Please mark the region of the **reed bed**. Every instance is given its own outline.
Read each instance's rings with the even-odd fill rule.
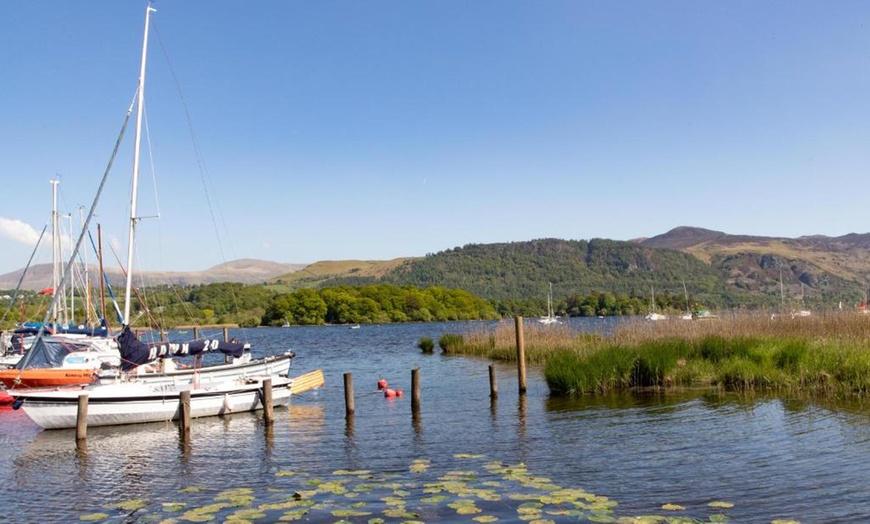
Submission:
[[[623,389],[711,386],[743,391],[775,391],[823,396],[866,396],[870,391],[870,316],[836,311],[807,317],[798,317],[749,314],[696,321],[676,320],[649,322],[638,319],[624,322],[610,334],[578,332],[567,326],[524,326],[524,343],[527,362],[544,365],[544,374],[552,395],[578,395],[602,393]],[[496,360],[516,360],[516,334],[513,324],[502,323],[490,329],[479,327],[460,336],[454,335],[450,353],[478,356]]]

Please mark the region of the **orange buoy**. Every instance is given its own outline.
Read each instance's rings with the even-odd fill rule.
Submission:
[[[397,397],[402,397],[403,395],[403,390],[399,389],[396,389],[395,392]]]
[[[387,388],[387,381],[384,379],[379,379],[377,382],[377,386],[378,390],[383,390]]]
[[[396,391],[392,389],[388,388],[384,389],[384,396],[388,398],[392,398],[396,396]]]

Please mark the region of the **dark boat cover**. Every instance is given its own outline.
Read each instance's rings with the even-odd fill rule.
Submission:
[[[65,357],[71,353],[79,351],[88,351],[90,344],[85,342],[81,342],[57,339],[46,337],[40,337],[35,340],[25,356],[27,358],[21,358],[15,366],[16,369],[24,369],[43,368],[55,368],[61,366]]]
[[[129,371],[140,365],[149,363],[161,357],[178,356],[192,356],[211,351],[218,351],[237,358],[244,354],[245,344],[237,342],[225,342],[219,339],[203,339],[180,343],[170,342],[160,342],[151,344],[140,341],[128,326],[124,326],[122,333],[117,338],[119,345],[123,371]]]

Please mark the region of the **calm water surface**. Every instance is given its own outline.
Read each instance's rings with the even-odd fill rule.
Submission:
[[[323,389],[295,397],[291,408],[276,410],[276,423],[267,428],[258,413],[195,420],[190,441],[181,440],[175,424],[90,429],[87,450],[76,450],[73,431],[40,431],[21,411],[0,410],[0,522],[70,522],[90,519],[106,522],[139,522],[227,520],[270,522],[295,518],[308,522],[429,521],[501,521],[602,522],[651,514],[702,522],[728,517],[734,522],[768,522],[783,518],[804,522],[870,522],[870,491],[865,470],[870,462],[870,410],[860,405],[825,406],[779,398],[744,398],[705,391],[663,395],[626,395],[576,400],[550,399],[539,369],[528,368],[528,395],[518,396],[515,365],[496,365],[501,395],[494,403],[489,400],[488,361],[421,353],[415,346],[424,335],[436,340],[444,332],[462,332],[480,325],[455,323],[348,327],[264,328],[230,333],[253,342],[256,355],[293,349],[297,354],[291,375],[322,368],[327,382]],[[348,422],[344,412],[343,373],[353,372],[357,414]],[[420,368],[423,406],[416,420],[411,414],[411,369]],[[407,393],[402,399],[387,399],[375,389],[379,377]],[[607,323],[574,321],[576,329],[601,329]]]

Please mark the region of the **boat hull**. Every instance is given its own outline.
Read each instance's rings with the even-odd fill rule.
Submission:
[[[48,368],[40,368],[20,370],[10,369],[0,370],[0,381],[8,388],[36,388],[90,384],[96,382],[97,378],[96,369]]]
[[[136,376],[136,381],[160,385],[167,384],[184,385],[198,381],[203,385],[221,382],[232,379],[268,375],[288,376],[293,355],[292,351],[281,355],[269,356],[239,364],[233,363],[196,368],[187,368],[164,372],[146,372]],[[120,373],[90,369],[60,368],[38,368],[21,370],[15,369],[0,370],[0,381],[9,389],[56,387],[91,384],[98,382],[105,384],[117,383],[123,378]]]
[[[262,409],[263,380],[239,380],[212,387],[199,389],[179,388],[170,384],[164,385],[133,383],[110,385],[99,385],[83,388],[23,392],[19,390],[9,392],[31,420],[44,429],[76,428],[79,396],[88,395],[87,426],[123,425],[176,420],[181,416],[181,395],[183,391],[190,391],[190,413],[192,418],[214,416]],[[281,377],[272,377],[272,406],[285,406],[290,403],[292,379]]]
[[[137,381],[158,385],[174,384],[178,386],[186,384],[191,384],[197,381],[204,386],[210,383],[224,382],[228,380],[275,375],[284,377],[289,376],[291,363],[294,355],[291,351],[281,355],[270,356],[242,363],[231,363],[219,365],[212,365],[199,368],[186,368],[163,372],[149,372],[141,373],[136,376]],[[104,375],[99,380],[103,383],[112,383],[116,378]]]

